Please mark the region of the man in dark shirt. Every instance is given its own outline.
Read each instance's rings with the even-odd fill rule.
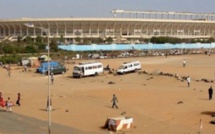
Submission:
[[[17,95],[17,99],[16,103],[18,106],[22,105],[20,104],[21,94],[19,92]]]
[[[113,97],[111,101],[112,103],[113,101],[112,108],[116,107],[118,110],[118,106],[115,104],[118,103],[118,100],[116,96],[115,95],[114,93],[113,96]]]
[[[212,86],[208,89],[209,99],[210,100],[211,100],[213,95],[213,90]]]

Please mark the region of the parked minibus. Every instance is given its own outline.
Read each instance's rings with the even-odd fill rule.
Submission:
[[[102,73],[103,73],[103,64],[100,62],[96,62],[96,61],[94,62],[83,62],[78,64],[74,66],[73,73],[73,77],[78,77],[80,78],[86,76],[96,76]]]
[[[141,63],[138,61],[132,61],[130,62],[125,62],[117,69],[117,73],[120,74],[124,74],[130,72],[135,72],[136,70],[140,70],[141,68]]]

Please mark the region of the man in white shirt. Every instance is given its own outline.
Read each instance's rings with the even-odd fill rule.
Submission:
[[[186,65],[186,60],[184,58],[183,63],[183,67],[187,66]]]
[[[188,75],[187,80],[188,87],[190,87],[191,77],[189,76]]]

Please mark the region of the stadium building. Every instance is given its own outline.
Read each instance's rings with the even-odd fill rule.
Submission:
[[[83,39],[86,38],[100,38],[104,39],[110,37],[117,43],[123,43],[138,42],[142,39],[149,39],[155,36],[159,37],[160,36],[176,37],[184,39],[187,38],[206,39],[215,37],[215,14],[205,13],[199,13],[177,12],[166,12],[144,11],[136,11],[116,10],[112,10],[113,16],[112,18],[46,18],[32,18],[10,19],[0,19],[0,41],[8,40],[12,41],[16,41],[20,36],[22,40],[29,36],[35,39],[38,36],[46,37],[47,35],[43,29],[49,29],[49,38],[64,38],[66,43],[74,43],[77,38]],[[26,27],[25,24],[30,23],[36,27]]]

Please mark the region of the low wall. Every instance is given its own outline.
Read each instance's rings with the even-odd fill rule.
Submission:
[[[197,43],[199,44],[101,44],[83,45],[78,45],[74,44],[66,45],[59,45],[58,48],[63,50],[74,51],[101,51],[99,50],[106,51],[112,51],[129,50],[157,50],[174,49],[198,49],[202,48],[207,49],[215,48],[215,43],[207,43],[203,44]]]

